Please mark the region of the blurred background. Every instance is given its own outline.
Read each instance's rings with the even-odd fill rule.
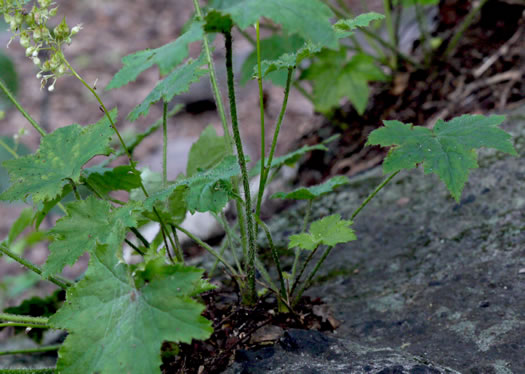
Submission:
[[[340,52],[327,51],[300,66],[297,73],[298,80],[291,92],[277,152],[281,154],[306,144],[316,144],[336,134],[341,137],[330,144],[330,152],[315,152],[306,156],[298,166],[293,182],[310,186],[336,174],[354,175],[381,163],[384,153],[378,149],[364,146],[368,133],[381,125],[382,119],[395,119],[408,123],[430,126],[439,118],[447,119],[465,113],[486,113],[509,110],[525,105],[525,29],[524,20],[525,2],[521,0],[440,0],[411,0],[390,2],[353,0],[326,0],[338,18],[348,18],[370,11],[391,13],[392,28],[380,21],[344,40]],[[83,1],[58,1],[60,18],[66,16],[69,25],[83,24],[83,29],[65,50],[66,55],[86,81],[97,86],[107,108],[119,107],[118,125],[126,140],[145,130],[162,116],[162,105],[152,106],[148,116],[133,122],[126,120],[127,114],[146,97],[159,79],[158,70],[153,68],[140,75],[135,82],[116,90],[103,91],[120,66],[122,57],[139,50],[162,46],[180,35],[193,12],[192,1],[172,0],[103,1],[99,0]],[[6,48],[11,36],[5,23],[0,22],[0,75],[26,109],[49,132],[72,123],[86,124],[95,123],[101,116],[98,103],[73,76],[60,78],[53,92],[41,88],[36,69],[16,39]],[[174,101],[185,106],[169,120],[169,177],[173,179],[185,170],[188,151],[203,129],[211,124],[220,135],[222,130],[208,80],[204,79]],[[253,46],[254,30],[234,30],[235,61],[241,130],[251,160],[259,159],[259,100],[256,82],[249,79],[254,63]],[[15,306],[28,296],[50,296],[56,289],[2,256],[0,260],[0,309]],[[19,112],[0,96],[0,138],[20,155],[36,151],[40,138]],[[13,240],[13,250],[36,264],[44,263],[48,253],[44,233],[26,229]],[[274,76],[264,84],[264,101],[269,144],[283,98],[282,77]],[[145,139],[133,152],[141,167],[161,171],[161,133],[157,132]],[[282,35],[276,25],[264,21],[263,34],[266,58],[272,58],[288,48],[298,48],[291,36]],[[31,213],[22,202],[13,204],[0,203],[0,240],[6,238],[13,223],[27,221]],[[225,95],[225,80],[223,39],[218,35],[214,41],[217,72]],[[64,275],[74,278],[81,275],[88,261],[84,258],[73,267],[66,269]],[[6,172],[0,165],[0,190],[5,190],[10,183]],[[200,43],[190,45],[190,56],[195,57],[200,54]],[[58,211],[43,223],[42,229],[49,227],[59,216]],[[0,146],[0,162],[13,156]],[[1,330],[0,341],[14,333],[8,330]],[[220,7],[223,1],[211,1],[213,6]],[[356,98],[356,91],[365,97],[365,101]]]

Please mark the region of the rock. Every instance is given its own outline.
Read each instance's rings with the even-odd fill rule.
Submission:
[[[436,365],[406,353],[399,353],[387,348],[381,349],[366,347],[345,339],[315,331],[289,329],[275,347],[265,347],[257,350],[243,351],[238,351],[236,357],[234,365],[224,373],[231,374],[260,374],[264,373],[281,374],[295,373],[300,374],[361,374],[365,373],[378,374],[432,374],[459,373],[453,370]]]
[[[285,351],[280,343],[273,357],[268,373],[303,372],[301,368],[316,368],[323,373],[432,373],[436,370],[469,373],[522,374],[525,366],[525,244],[525,107],[509,115],[503,127],[512,134],[519,156],[515,157],[484,149],[479,152],[480,168],[472,171],[459,205],[455,202],[437,177],[423,174],[419,169],[401,173],[356,217],[354,225],[358,240],[335,248],[327,259],[315,286],[306,293],[313,297],[320,297],[334,310],[334,317],[342,323],[333,339],[325,343],[330,347],[324,354],[312,355],[305,349],[301,353]],[[376,168],[352,179],[350,185],[314,204],[314,219],[338,212],[346,219],[383,179],[381,168]],[[275,218],[270,224],[276,246],[284,249],[287,245],[286,236],[300,231],[305,205],[299,205]],[[365,351],[373,355],[374,368],[365,369],[363,358]],[[336,348],[343,353],[332,356],[333,362],[329,363],[325,356]],[[241,372],[238,362],[233,373]]]

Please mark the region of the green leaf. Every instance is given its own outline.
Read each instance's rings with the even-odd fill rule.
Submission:
[[[190,86],[194,83],[200,80],[203,75],[207,74],[208,70],[200,68],[205,64],[205,56],[203,53],[198,60],[192,61],[191,59],[183,65],[177,68],[164,79],[160,82],[155,87],[141,104],[134,108],[128,117],[129,120],[134,121],[141,115],[145,116],[147,115],[152,104],[161,100],[164,102],[170,102],[174,96],[188,91]]]
[[[296,33],[302,38],[332,49],[338,48],[338,42],[330,21],[333,14],[329,7],[318,0],[244,0],[246,1],[236,2],[232,5],[221,9],[222,14],[229,14],[235,23],[242,29],[252,26],[263,17],[270,19],[279,24],[290,33]]]
[[[206,340],[212,333],[211,322],[200,315],[206,307],[191,298],[213,287],[201,279],[203,270],[178,264],[170,267],[163,275],[139,286],[135,285],[129,266],[118,262],[114,252],[101,245],[92,255],[89,267],[84,278],[74,286],[68,289],[65,304],[49,321],[50,326],[59,329],[66,329],[69,333],[59,352],[59,357],[56,371],[65,374],[89,373],[108,374],[120,373],[133,374],[160,374],[161,359],[160,354],[161,346],[164,341],[179,343],[191,343],[192,339]]]
[[[313,186],[307,188],[303,187],[287,193],[281,192],[276,193],[271,196],[271,198],[289,199],[300,200],[312,200],[325,194],[329,193],[333,191],[338,187],[349,183],[348,177],[344,176],[336,176],[319,185]]]
[[[141,181],[140,175],[137,175],[132,167],[127,165],[123,165],[112,168],[107,168],[96,166],[84,169],[82,174],[86,183],[100,194],[104,196],[110,192],[120,190],[128,191],[140,187]]]
[[[384,19],[385,17],[381,14],[373,12],[369,12],[367,13],[361,14],[356,17],[352,19],[346,19],[340,20],[333,25],[334,28],[339,37],[346,37],[352,35],[354,30],[361,27],[368,27],[371,22]]]
[[[77,184],[80,180],[81,167],[95,155],[108,155],[111,151],[109,145],[113,131],[107,118],[105,117],[94,125],[82,126],[75,124],[58,129],[43,138],[39,149],[35,154],[11,160],[5,161],[3,165],[8,170],[12,185],[0,195],[0,200],[12,201],[27,198],[30,194],[35,202],[50,200],[60,194],[64,186],[71,180]],[[110,114],[113,120],[116,120],[117,112],[115,108]]]
[[[342,49],[339,51],[325,51],[321,54],[320,59],[304,72],[303,77],[312,81],[313,87],[314,104],[316,109],[320,112],[327,112],[340,105],[340,100],[347,97],[360,115],[364,113],[368,103],[369,89],[367,84],[371,81],[385,81],[387,78],[380,68],[375,65],[372,57],[364,54],[357,54],[352,57],[350,61],[346,62],[346,50]]]
[[[262,65],[270,65],[271,61],[279,59],[284,54],[297,52],[304,44],[304,40],[296,35],[289,36],[276,34],[268,38],[261,40],[261,59],[263,60]],[[244,84],[255,76],[257,75],[257,54],[254,50],[245,60],[241,69],[241,74],[240,83]],[[262,75],[277,85],[284,87],[287,79],[287,72],[267,72]]]
[[[204,34],[202,26],[203,22],[194,22],[187,31],[174,41],[161,47],[151,50],[148,49],[131,54],[122,58],[123,68],[117,72],[105,90],[117,88],[125,85],[135,80],[141,73],[154,65],[158,66],[161,75],[166,75],[175,67],[181,63],[188,57],[189,51],[189,44],[196,41],[202,40]]]
[[[75,201],[66,205],[67,215],[57,221],[56,225],[49,233],[58,237],[49,247],[50,253],[43,269],[43,276],[47,276],[60,273],[65,265],[72,265],[85,252],[94,253],[97,244],[106,244],[114,248],[120,248],[129,227],[136,227],[137,223],[134,214],[138,208],[137,204],[131,203],[118,208],[113,208],[109,202],[89,196],[86,200]]]
[[[144,200],[144,209],[149,210],[158,201],[165,201],[172,194],[174,190],[180,186],[188,186],[188,191],[186,197],[187,206],[191,213],[209,211],[218,213],[223,209],[230,199],[235,197],[230,179],[240,174],[240,168],[236,157],[231,155],[225,157],[218,165],[211,169],[197,173],[191,177],[178,181],[166,189],[155,194],[151,194],[150,197]]]
[[[23,209],[19,216],[16,220],[12,225],[9,232],[6,244],[11,245],[16,239],[27,227],[31,226],[33,219],[34,213],[32,208],[28,207]]]
[[[204,26],[204,31],[208,33],[223,33],[230,32],[233,26],[233,21],[229,15],[225,15],[220,12],[214,10],[210,10],[206,15],[205,20],[206,22]]]
[[[295,164],[300,158],[300,157],[309,152],[317,150],[328,151],[327,147],[321,144],[319,144],[312,146],[304,146],[299,149],[279,157],[273,158],[271,167],[270,169],[281,167],[285,165],[291,166]],[[260,173],[261,163],[260,159],[253,168],[249,172],[249,177],[252,178],[256,176]],[[265,164],[269,163],[268,162],[268,158],[265,158]]]
[[[14,65],[11,59],[0,50],[0,80],[2,80],[12,94],[16,95],[18,91],[18,76]],[[10,101],[3,92],[0,92],[0,110],[6,109],[8,107],[13,104]]]
[[[310,232],[290,236],[289,248],[298,247],[307,250],[314,250],[320,245],[326,245],[331,247],[337,244],[349,242],[357,239],[355,233],[349,226],[351,226],[353,222],[349,220],[342,220],[339,214],[328,216],[312,223],[310,227]]]
[[[512,144],[510,135],[497,127],[504,121],[505,116],[493,115],[488,117],[480,115],[464,115],[446,122],[439,119],[432,130],[421,126],[414,126],[396,121],[384,121],[385,127],[373,131],[369,136],[367,143],[371,145],[393,146],[383,164],[384,173],[389,173],[404,169],[412,169],[422,162],[425,174],[434,173],[443,181],[458,203],[465,184],[468,179],[469,169],[478,168],[477,155],[474,149],[485,147],[494,148],[500,151],[514,155],[518,155]]]
[[[192,146],[189,153],[186,173],[187,177],[191,177],[201,170],[207,170],[217,165],[225,157],[229,154],[227,142],[226,138],[223,136],[218,136],[213,126],[209,125],[201,134],[199,138]]]

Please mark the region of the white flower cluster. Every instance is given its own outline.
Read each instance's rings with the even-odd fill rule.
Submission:
[[[26,49],[26,54],[40,70],[36,77],[41,80],[42,87],[46,85],[49,79],[53,79],[52,83],[48,88],[49,91],[53,91],[57,79],[67,73],[68,69],[62,54],[62,48],[63,44],[71,44],[71,38],[81,30],[82,26],[78,25],[70,29],[64,18],[59,25],[52,29],[48,27],[47,23],[50,18],[56,16],[57,12],[57,5],[51,0],[37,0],[30,11],[23,7],[27,1],[13,0],[0,0],[0,11],[4,16],[5,21],[10,26],[10,30],[14,35],[11,39],[8,44],[17,36],[20,38],[20,45]],[[40,51],[48,51],[50,57],[45,61],[41,61],[39,54]]]

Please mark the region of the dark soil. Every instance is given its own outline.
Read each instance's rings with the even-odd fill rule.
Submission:
[[[278,308],[275,297],[262,298],[254,307],[248,307],[241,304],[237,293],[222,289],[206,293],[202,297],[207,306],[204,316],[213,322],[214,334],[206,341],[195,341],[191,344],[181,344],[178,354],[171,354],[173,347],[168,342],[163,345],[163,373],[193,373],[206,374],[221,373],[231,364],[236,355],[243,354],[245,350],[255,346],[272,345],[281,337],[283,331],[290,328],[325,331],[333,331],[337,323],[327,311],[315,314],[311,311],[319,308],[323,310],[321,299],[312,300],[308,297],[304,297],[295,309],[294,313],[277,313]]]
[[[359,116],[349,104],[339,109],[326,121],[321,129],[311,133],[302,140],[302,144],[315,144],[337,133],[341,134],[339,141],[332,145],[329,153],[318,151],[301,165],[299,185],[315,185],[329,176],[340,174],[354,175],[381,162],[386,152],[377,147],[364,147],[369,133],[382,125],[383,120],[394,120],[430,127],[439,119],[447,120],[459,115],[469,113],[485,113],[495,110],[510,110],[525,104],[525,50],[525,4],[513,4],[502,1],[489,1],[483,8],[478,20],[465,32],[453,54],[447,58],[443,55],[455,29],[465,16],[465,1],[441,1],[437,28],[431,35],[445,40],[428,67],[418,69],[406,64],[394,76],[390,84],[375,84],[368,108],[363,116]],[[422,57],[422,52],[416,40],[413,55]]]

